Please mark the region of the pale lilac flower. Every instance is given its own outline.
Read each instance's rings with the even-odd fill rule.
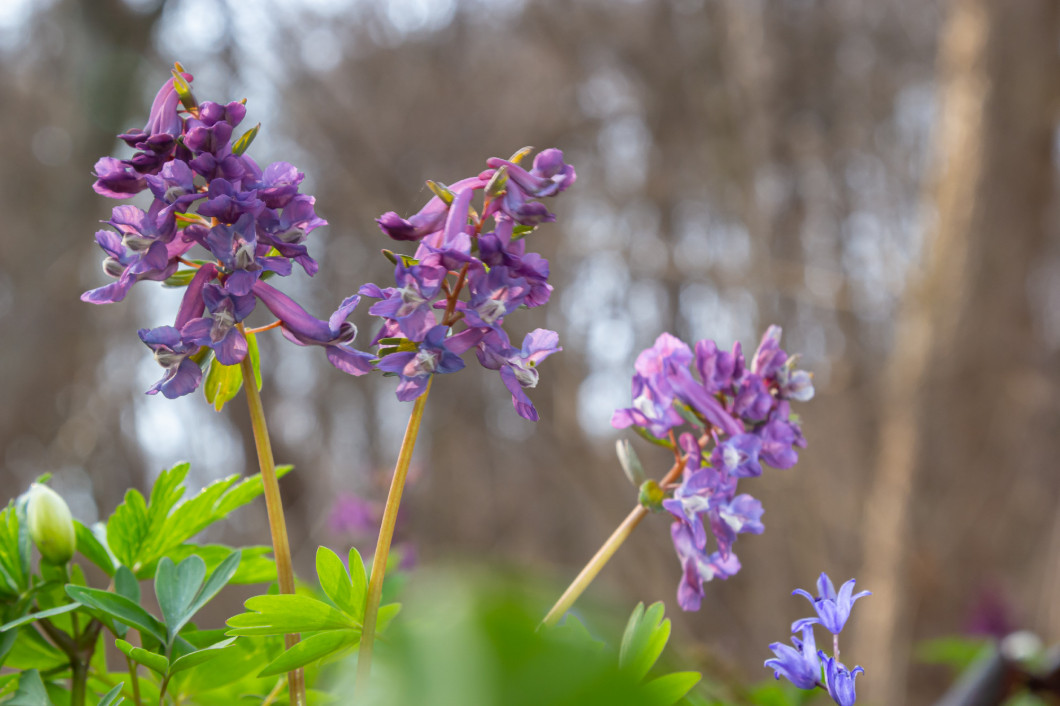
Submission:
[[[765,661],[764,666],[773,669],[775,678],[779,680],[781,676],[787,679],[795,686],[802,689],[812,689],[820,685],[822,674],[822,667],[812,627],[808,625],[803,628],[801,640],[796,637],[790,638],[795,648],[778,642],[770,644],[769,647],[776,657]]]
[[[796,589],[792,595],[799,595],[804,597],[812,603],[818,617],[805,618],[794,622],[791,630],[795,632],[810,624],[820,624],[833,634],[838,635],[842,630],[849,617],[854,602],[860,598],[872,594],[868,591],[863,591],[852,595],[855,579],[851,579],[844,583],[837,594],[831,579],[823,572],[819,577],[817,583],[818,595],[816,599],[803,589]]]

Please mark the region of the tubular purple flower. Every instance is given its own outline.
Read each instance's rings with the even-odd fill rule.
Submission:
[[[404,351],[387,355],[379,361],[376,367],[381,370],[396,373],[402,378],[397,388],[397,398],[401,401],[410,401],[423,394],[431,375],[456,372],[464,367],[464,363],[458,355],[448,348],[446,336],[449,327],[440,325],[431,329],[415,351]]]
[[[558,332],[539,328],[526,335],[521,349],[516,350],[509,347],[507,336],[501,331],[491,330],[479,345],[478,357],[485,368],[499,369],[501,378],[511,394],[513,405],[519,415],[530,421],[538,421],[539,416],[532,402],[523,390],[536,387],[539,379],[537,365],[551,354],[563,350],[558,344]],[[493,343],[492,349],[486,340]],[[503,351],[497,350],[503,346]]]
[[[712,500],[709,515],[711,528],[718,545],[718,552],[722,558],[728,558],[731,554],[731,547],[735,542],[738,534],[745,533],[762,534],[765,526],[759,520],[764,511],[759,501],[748,494],[741,494],[726,502],[722,499]]]
[[[346,299],[326,322],[312,316],[292,299],[259,279],[252,285],[252,291],[281,322],[281,331],[288,340],[303,346],[317,345],[325,348],[329,362],[341,371],[357,376],[371,372],[373,356],[348,346],[356,336],[356,326],[345,320],[359,302],[359,296],[355,295]]]
[[[131,147],[138,149],[152,149],[156,151],[167,151],[173,147],[176,137],[180,135],[183,129],[183,121],[178,113],[180,99],[174,86],[174,79],[170,78],[163,85],[154,98],[147,123],[143,129],[135,129],[118,136]],[[183,78],[190,83],[194,78],[191,74],[183,73]]]
[[[790,407],[788,401],[780,401],[770,416],[768,422],[757,431],[762,441],[762,448],[760,454],[760,459],[775,468],[782,469],[791,468],[798,461],[798,455],[794,447],[805,448],[806,442],[798,426],[790,421]]]
[[[872,594],[868,591],[864,591],[852,596],[855,579],[851,579],[844,583],[837,594],[831,579],[823,572],[818,578],[817,585],[819,595],[815,598],[803,589],[796,589],[792,595],[799,595],[805,597],[813,605],[818,617],[801,619],[792,623],[792,631],[796,632],[807,625],[820,624],[836,636],[840,633],[849,618],[853,603],[860,598]]]
[[[436,195],[416,214],[406,220],[394,212],[386,212],[376,220],[381,229],[392,239],[402,241],[417,241],[443,228],[449,211],[449,205]],[[468,189],[482,188],[486,182],[479,175],[456,182],[449,187],[451,192],[456,193]]]
[[[634,426],[644,428],[657,438],[663,438],[673,428],[682,424],[684,420],[674,409],[672,396],[659,390],[655,380],[636,373],[632,380],[632,404],[630,408],[618,409],[613,413],[611,424],[616,430]]]
[[[752,360],[751,370],[765,378],[774,378],[787,359],[787,354],[779,346],[782,330],[779,326],[771,325],[763,336]]]
[[[749,372],[740,379],[733,405],[733,413],[748,422],[756,422],[764,420],[772,409],[776,401],[764,379],[756,373]]]
[[[744,371],[744,361],[740,343],[736,342],[731,353],[720,351],[713,340],[701,340],[695,344],[695,365],[703,384],[709,393],[729,390],[735,380],[740,379]]]
[[[536,198],[554,196],[563,191],[575,182],[576,174],[573,166],[563,163],[563,152],[553,147],[542,151],[535,156],[533,169],[529,172],[510,161],[498,158],[489,158],[487,165],[494,168],[507,167],[509,179],[529,195]]]
[[[112,157],[103,157],[97,161],[94,167],[94,175],[96,179],[92,188],[100,195],[112,198],[125,199],[142,191],[147,185],[145,177],[129,165],[122,161]]]
[[[734,477],[756,477],[762,475],[762,469],[758,459],[761,448],[761,440],[755,434],[737,434],[717,444],[711,454],[711,463],[714,468]]]
[[[794,648],[778,642],[770,644],[769,647],[776,657],[765,661],[764,666],[773,669],[775,679],[779,680],[781,676],[787,679],[795,686],[802,689],[812,689],[820,685],[822,666],[815,642],[812,626],[806,626],[802,632],[803,638],[791,637]]]
[[[139,329],[138,334],[142,341],[152,349],[156,360],[165,370],[163,377],[147,390],[147,394],[156,394],[160,391],[169,400],[188,394],[198,387],[202,378],[202,372],[198,364],[187,357],[199,350],[199,346],[185,341],[177,328],[170,326],[163,326],[153,329]]]
[[[734,553],[725,558],[716,552],[709,555],[695,546],[691,531],[683,522],[674,522],[671,526],[671,535],[678,557],[682,564],[683,572],[677,595],[679,604],[684,611],[698,611],[704,594],[703,584],[717,578],[724,580],[736,574],[740,569],[740,562]]]
[[[267,208],[273,209],[282,208],[288,205],[297,194],[299,186],[306,175],[287,162],[276,162],[269,165],[260,176],[244,179],[243,189],[255,189],[258,198],[262,200]]]
[[[225,365],[235,365],[242,361],[246,355],[248,346],[246,338],[236,325],[247,317],[255,308],[255,297],[251,294],[235,295],[219,285],[211,283],[203,288],[203,298],[207,309],[212,315],[208,318],[199,318],[189,321],[181,330],[184,339],[189,342],[210,347],[214,352],[219,362]]]
[[[441,292],[441,284],[448,272],[445,268],[422,264],[406,267],[402,260],[395,265],[395,282],[399,286],[382,290],[374,285],[364,285],[359,292],[366,296],[383,299],[369,308],[369,314],[386,318],[395,321],[404,335],[411,341],[422,341],[430,329],[437,325],[437,318],[432,309],[432,304]]]

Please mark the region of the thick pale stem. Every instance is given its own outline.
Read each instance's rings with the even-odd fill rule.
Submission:
[[[295,585],[292,561],[287,531],[271,445],[260,394],[255,383],[255,377],[249,354],[241,361],[241,367],[262,480],[278,575],[279,589],[282,594],[295,594]],[[291,706],[305,706],[304,670],[298,669],[287,673]],[[300,641],[298,634],[287,634],[284,639],[288,650]]]
[[[366,605],[359,654],[357,686],[363,692],[371,670],[377,615],[381,600],[383,581],[400,503],[426,402],[433,379],[432,375],[421,397],[416,400],[404,435],[381,524],[367,592]]]
[[[648,511],[644,506],[638,505],[629,514],[590,560],[543,619],[542,624],[546,626],[554,626],[576,601],[645,516]],[[684,461],[680,456],[659,484],[664,487],[676,479],[684,465]]]

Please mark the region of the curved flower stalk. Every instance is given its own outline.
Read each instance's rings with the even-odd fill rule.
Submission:
[[[378,539],[367,596],[358,667],[358,681],[363,687],[371,668],[376,619],[394,525],[427,394],[435,375],[453,373],[466,367],[462,355],[473,349],[482,367],[498,372],[518,415],[535,422],[540,416],[525,390],[538,385],[538,364],[559,349],[557,332],[539,328],[526,335],[519,347],[514,346],[505,327],[506,318],[518,308],[542,306],[550,298],[549,263],[544,257],[527,250],[527,237],[539,224],[556,220],[539,200],[559,194],[575,182],[575,172],[557,148],[539,152],[528,171],[519,164],[531,151],[525,147],[509,159],[490,158],[485,171],[447,186],[427,182],[435,195],[420,211],[406,219],[391,211],[376,219],[382,231],[395,240],[418,243],[412,256],[384,252],[395,264],[393,286],[363,285],[358,294],[377,300],[368,311],[383,322],[372,344],[377,344],[378,369],[400,378],[396,391],[399,401],[416,400],[397,462]],[[481,192],[482,200],[477,209],[473,204]]]
[[[814,393],[811,374],[796,368],[797,358],[780,349],[781,328],[770,326],[748,365],[738,341],[730,351],[721,351],[712,340],[698,341],[693,349],[667,332],[636,358],[632,387],[632,406],[615,411],[611,424],[620,429],[631,428],[652,441],[672,448],[677,461],[660,482],[648,481],[642,485],[641,502],[614,532],[545,617],[545,624],[554,624],[573,603],[649,510],[665,510],[673,516],[671,535],[682,570],[676,598],[684,610],[699,610],[707,581],[730,578],[741,569],[732,547],[740,533],[762,534],[762,504],[750,495],[736,492],[740,479],[762,476],[764,464],[783,470],[797,463],[797,448],[806,447],[796,416],[791,413],[790,402],[810,400]],[[633,453],[620,445],[622,455]]]
[[[852,606],[857,599],[872,594],[866,590],[852,596],[855,579],[848,580],[837,593],[830,578],[823,572],[817,582],[819,596],[815,598],[803,589],[796,589],[792,594],[806,597],[814,606],[817,616],[795,621],[792,626],[792,633],[802,633],[802,639],[791,637],[794,647],[774,642],[769,647],[776,657],[765,661],[764,666],[773,669],[776,680],[784,677],[800,689],[824,688],[838,706],[853,706],[856,700],[855,681],[858,674],[864,673],[864,669],[857,665],[852,671],[839,661],[839,635],[849,617]],[[833,656],[828,655],[816,647],[813,630],[814,625],[823,625],[833,636]]]

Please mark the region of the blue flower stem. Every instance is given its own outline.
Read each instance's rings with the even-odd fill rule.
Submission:
[[[287,530],[271,444],[260,394],[255,383],[255,375],[249,354],[241,361],[241,368],[262,481],[278,576],[280,594],[295,594],[295,585],[293,567]],[[305,706],[306,702],[304,675],[302,668],[288,672],[289,699],[292,706]],[[299,634],[287,634],[285,638],[285,645],[288,650],[299,642]]]
[[[570,608],[587,588],[614,554],[648,513],[647,508],[638,504],[599,549],[564,592],[556,603],[545,616],[542,622],[543,626],[553,626]],[[684,460],[680,456],[659,484],[664,487],[676,480],[684,466]]]
[[[434,376],[429,379],[423,394],[417,398],[410,416],[400,450],[382,519],[368,586],[359,655],[356,687],[363,692],[370,676],[376,626],[387,562],[401,499],[423,415],[426,402]]]

